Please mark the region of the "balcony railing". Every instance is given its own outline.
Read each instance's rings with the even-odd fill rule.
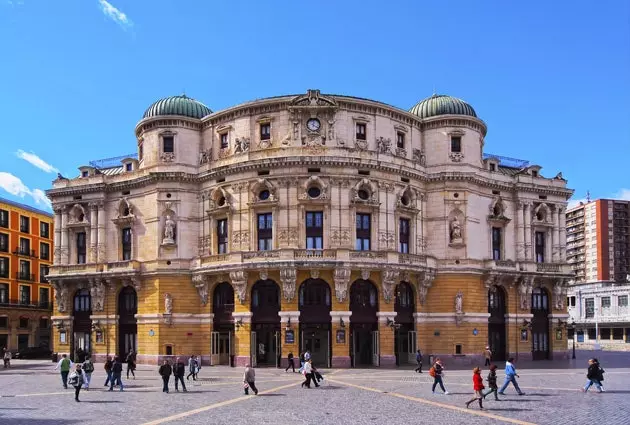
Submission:
[[[0,299],[0,307],[14,307],[35,309],[39,309],[52,310],[52,302],[47,301],[35,302],[31,300],[2,299]]]
[[[33,257],[37,257],[35,250],[27,249],[25,249],[21,247],[16,247],[14,251],[13,252],[14,255],[24,256]]]
[[[35,275],[33,274],[26,273],[20,272],[16,272],[16,279],[18,280],[35,282]]]
[[[332,259],[336,259],[336,251],[334,250],[305,249],[294,250],[294,258],[297,259],[322,258]]]
[[[0,245],[0,252],[9,252],[9,250],[8,245]]]
[[[537,263],[536,267],[537,271],[542,272],[560,272],[560,266],[559,264],[547,263]]]

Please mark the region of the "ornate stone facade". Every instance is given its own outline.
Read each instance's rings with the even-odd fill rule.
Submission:
[[[426,117],[368,100],[342,96],[328,96],[311,89],[306,94],[258,100],[201,117],[176,115],[167,111],[147,116],[137,124],[138,158],[123,160],[123,166],[83,167],[81,178],[57,180],[49,191],[60,226],[54,237],[58,249],[50,278],[58,289],[54,311],[61,325],[55,335],[55,352],[69,352],[81,337],[97,357],[128,350],[127,339],[134,338],[140,362],[156,363],[164,356],[196,353],[214,365],[233,355],[235,364],[273,362],[271,358],[325,346],[318,358],[321,365],[344,366],[371,363],[387,367],[412,360],[417,346],[426,354],[475,359],[489,343],[504,357],[509,354],[556,357],[562,349],[550,320],[541,323],[542,309],[553,319],[566,317],[566,306],[556,299],[570,273],[565,255],[566,236],[559,219],[571,194],[564,180],[542,178],[539,167],[481,154],[487,125],[473,114],[442,114]],[[91,303],[86,326],[73,312],[85,287]],[[76,264],[81,248],[75,242],[80,232],[93,252],[85,262]],[[134,300],[138,311],[125,316]],[[60,330],[73,337],[61,339]],[[371,347],[371,354],[357,347]]]

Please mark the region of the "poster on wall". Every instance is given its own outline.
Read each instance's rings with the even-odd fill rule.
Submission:
[[[339,344],[345,344],[346,342],[346,335],[345,330],[337,330],[336,335],[336,342]]]
[[[294,331],[292,330],[286,330],[285,333],[285,344],[294,344],[295,341],[294,336]]]
[[[102,344],[104,343],[104,339],[103,332],[101,331],[96,331],[95,337],[97,345],[98,344]]]
[[[562,329],[557,329],[556,332],[556,340],[561,341],[563,338],[563,334]]]
[[[59,332],[60,344],[65,344],[67,343],[66,338],[66,332],[64,331]]]
[[[526,329],[522,329],[521,332],[521,340],[522,342],[526,342],[528,339],[528,330]]]

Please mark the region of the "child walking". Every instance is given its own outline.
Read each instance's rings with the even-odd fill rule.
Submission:
[[[498,394],[497,377],[496,373],[497,365],[492,364],[489,369],[489,374],[488,372],[487,380],[489,388],[483,395],[484,398],[489,395],[493,393],[496,401],[499,401]]]
[[[483,381],[481,375],[481,371],[479,367],[473,368],[473,381],[474,397],[466,403],[466,407],[469,408],[470,404],[477,400],[478,401],[480,410],[483,410],[483,406],[482,402],[484,398],[482,392],[484,388]]]

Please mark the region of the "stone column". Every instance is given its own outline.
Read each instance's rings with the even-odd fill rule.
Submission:
[[[65,207],[62,208],[61,227],[60,250],[61,256],[60,260],[61,264],[65,264],[65,265],[69,264],[69,255],[68,236],[69,238],[67,225],[68,223],[68,209]]]
[[[331,311],[331,333],[332,353],[331,366],[334,368],[351,368],[350,345],[351,344],[350,323],[351,311]]]
[[[423,254],[425,250],[425,246],[426,242],[425,240],[426,230],[425,226],[426,220],[426,196],[428,195],[424,194],[420,194],[420,204],[421,210],[419,215],[420,219],[420,248],[417,254]]]
[[[98,206],[94,203],[89,203],[90,211],[90,241],[88,263],[95,263],[97,259],[97,218]]]
[[[524,232],[524,221],[523,210],[524,206],[521,201],[516,201],[516,211],[515,216],[516,224],[515,222],[516,230],[516,260],[519,261],[525,259]]]
[[[398,314],[394,311],[377,311],[378,320],[379,340],[379,366],[383,368],[392,368],[396,367],[395,346],[394,348],[395,334],[396,330],[388,324],[388,320],[395,321],[395,316]]]
[[[99,202],[97,206],[98,210],[97,217],[97,262],[102,263],[107,262],[106,253],[106,235],[105,230],[106,214],[104,202]]]
[[[532,204],[528,202],[524,206],[524,215],[525,237],[525,254],[524,258],[527,260],[533,260],[534,256],[532,250],[532,234],[531,225],[532,221],[531,212],[531,208]]]
[[[63,207],[55,207],[54,212],[55,212],[54,221],[54,258],[53,260],[55,265],[60,264],[61,262],[61,249],[60,251],[61,243],[62,214]]]
[[[560,208],[559,211],[559,255],[560,261],[566,261],[566,211],[564,208]]]
[[[553,240],[552,253],[553,251],[552,258],[553,262],[558,262],[560,259],[560,224],[561,226],[560,220],[561,210],[559,206],[556,206],[553,211]]]

